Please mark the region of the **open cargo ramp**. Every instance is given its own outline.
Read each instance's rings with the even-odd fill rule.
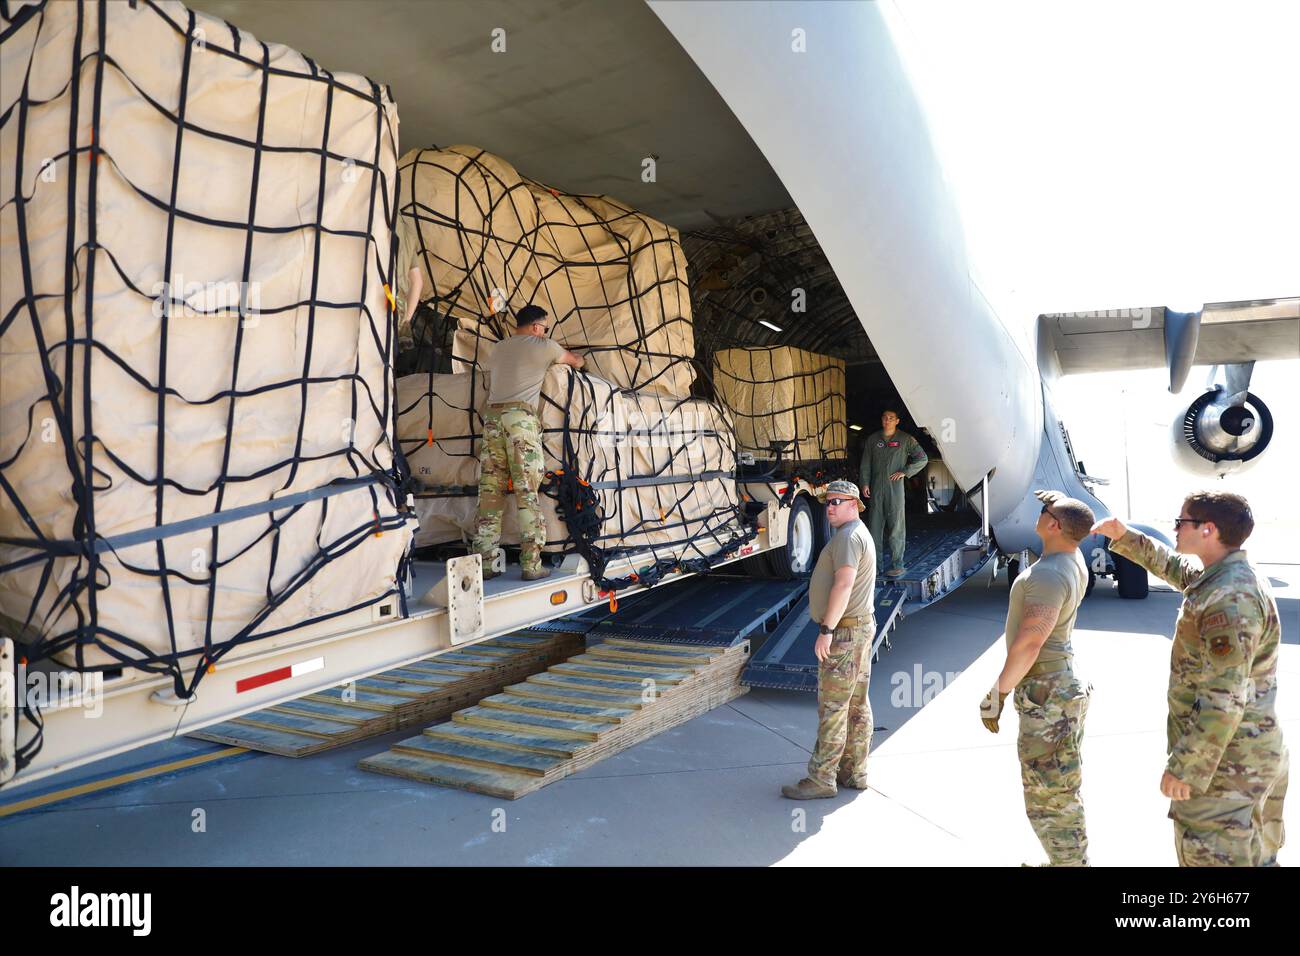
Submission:
[[[872,646],[873,658],[889,645],[889,634],[902,618],[932,604],[960,586],[986,564],[991,556],[990,544],[978,525],[956,515],[908,516],[906,572],[899,578],[888,578],[878,571],[874,604],[876,628]],[[816,691],[818,666],[813,650],[818,629],[809,616],[806,597],[756,652],[741,681],[751,687]],[[877,561],[880,568],[888,567],[888,551]]]

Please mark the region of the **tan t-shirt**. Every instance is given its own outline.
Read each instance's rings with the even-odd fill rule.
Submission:
[[[1061,608],[1056,625],[1041,649],[1036,661],[1043,663],[1071,659],[1073,651],[1070,640],[1079,605],[1087,589],[1087,569],[1080,550],[1044,555],[1017,578],[1011,588],[1006,627],[1006,642],[1009,649],[1019,630],[1025,607],[1036,604]]]
[[[513,402],[523,402],[535,407],[539,401],[541,388],[548,368],[563,357],[566,350],[555,340],[529,335],[514,335],[494,345],[484,367],[491,371],[488,404],[495,404]]]
[[[810,617],[818,624],[825,623],[825,616],[835,572],[839,568],[852,565],[857,567],[857,572],[843,617],[865,617],[874,615],[874,599],[876,558],[873,541],[864,523],[858,518],[837,529],[818,557],[810,580],[809,593]]]

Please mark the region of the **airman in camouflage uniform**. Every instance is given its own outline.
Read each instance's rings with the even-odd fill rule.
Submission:
[[[1089,534],[1096,516],[1086,504],[1051,490],[1035,493],[1044,504],[1035,530],[1043,541],[1042,556],[1012,584],[1006,628],[1007,660],[997,682],[981,704],[981,718],[987,729],[996,734],[1005,699],[1012,691],[1019,718],[1018,749],[1026,814],[1052,866],[1088,866],[1085,814],[1080,794],[1082,780],[1081,747],[1091,688],[1074,676],[1071,637],[1077,610],[1087,590],[1087,569],[1079,549],[1080,541]]]
[[[496,576],[488,567],[498,546],[507,493],[513,488],[518,507],[522,576],[524,580],[539,580],[551,574],[541,566],[541,550],[545,543],[545,527],[538,496],[544,470],[541,429],[536,410],[543,380],[550,365],[558,361],[580,369],[585,361],[547,337],[546,310],[529,304],[518,311],[516,334],[495,345],[485,367],[491,373],[488,401],[481,440],[479,494],[474,549],[484,558],[484,579]]]
[[[1168,761],[1160,789],[1170,798],[1177,856],[1182,866],[1272,866],[1284,841],[1282,810],[1288,779],[1288,757],[1275,711],[1280,618],[1266,577],[1251,565],[1241,545],[1254,527],[1248,503],[1239,496],[1218,492],[1203,492],[1188,496],[1176,525],[1178,553],[1111,518],[1096,529],[1112,538],[1111,550],[1143,566],[1181,592],[1184,598],[1175,627],[1168,692]],[[1203,570],[1183,554],[1200,557]]]
[[[805,779],[781,789],[784,796],[791,799],[816,799],[836,796],[839,785],[861,790],[866,788],[866,769],[873,729],[869,696],[871,653],[874,632],[875,551],[868,531],[858,516],[863,506],[853,482],[841,480],[831,482],[819,497],[827,504],[826,515],[835,532],[819,554],[809,585],[809,614],[820,625],[814,652],[818,660],[818,736]]]

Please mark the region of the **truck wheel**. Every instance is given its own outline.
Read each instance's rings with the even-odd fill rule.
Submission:
[[[1119,597],[1126,599],[1142,599],[1147,596],[1149,584],[1146,570],[1136,563],[1117,554],[1112,553],[1112,558],[1115,564],[1115,572]]]
[[[835,531],[829,521],[827,510],[823,502],[809,502],[812,509],[816,534],[812,559],[814,563],[821,551],[829,542]]]
[[[800,495],[792,502],[788,519],[786,542],[783,546],[766,553],[769,568],[773,576],[782,580],[790,580],[809,575],[815,557],[816,527],[812,509],[806,496]]]

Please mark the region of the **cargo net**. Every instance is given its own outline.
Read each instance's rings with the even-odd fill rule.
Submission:
[[[400,328],[404,349],[397,366],[414,373],[398,381],[399,439],[414,478],[421,525],[417,545],[467,541],[474,534],[479,470],[478,443],[485,412],[493,344],[514,333],[514,314],[527,303],[545,308],[551,336],[587,360],[583,372],[553,366],[544,382],[540,406],[546,472],[541,501],[549,552],[581,553],[601,587],[612,591],[636,582],[651,584],[676,567],[701,571],[747,544],[757,533],[737,501],[735,432],[725,409],[690,396],[696,370],[685,262],[677,231],[608,197],[569,195],[520,176],[507,162],[475,147],[413,150],[399,164],[400,304],[414,319]],[[633,574],[609,579],[604,570],[617,557],[641,554],[649,560]],[[512,500],[503,520],[503,542],[518,542],[517,514]]]
[[[389,94],[361,76],[331,74],[299,54],[172,3],[6,3],[0,23],[0,55],[5,81],[0,108],[0,235],[5,249],[0,321],[0,626],[19,640],[28,662],[49,658],[83,672],[130,667],[171,676],[177,696],[188,697],[223,656],[242,644],[366,607],[394,593],[411,536],[393,435],[392,299],[396,115]]]
[[[757,459],[787,462],[797,465],[841,462],[847,459],[845,364],[843,360],[791,347],[746,347],[723,349],[713,353],[713,384],[716,396],[734,416],[739,451],[749,452]]]

